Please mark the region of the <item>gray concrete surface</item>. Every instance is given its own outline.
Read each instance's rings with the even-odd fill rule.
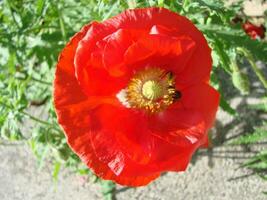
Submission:
[[[101,199],[101,197],[99,185],[95,184],[85,183],[79,176],[71,174],[64,170],[60,173],[59,179],[57,185],[52,179],[51,172],[52,170],[48,163],[44,169],[40,170],[37,169],[37,164],[35,158],[32,153],[26,145],[0,145],[0,200],[94,200]]]

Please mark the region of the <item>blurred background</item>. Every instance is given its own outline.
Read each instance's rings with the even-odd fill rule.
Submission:
[[[251,39],[246,33],[243,25],[248,21],[266,32],[267,2],[262,0],[242,1],[232,0],[226,1],[198,0],[78,0],[0,0],[0,200],[92,200],[105,199],[134,200],[138,199],[145,200],[200,200],[204,199],[229,200],[238,200],[267,199],[267,66],[267,49],[266,36],[259,36]],[[79,159],[68,147],[62,131],[58,125],[53,106],[52,96],[54,72],[58,55],[69,39],[86,24],[93,20],[102,21],[129,8],[150,6],[163,6],[188,17],[205,35],[212,49],[213,62],[212,83],[220,92],[222,96],[215,126],[211,131],[212,146],[207,149],[200,149],[194,156],[187,171],[183,173],[167,173],[148,186],[139,188],[122,187],[111,182],[100,180],[81,163]]]

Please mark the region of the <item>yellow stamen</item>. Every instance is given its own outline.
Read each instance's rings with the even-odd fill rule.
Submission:
[[[175,88],[175,83],[173,74],[171,72],[167,72],[159,68],[147,68],[143,70],[136,73],[130,81],[127,87],[120,92],[117,96],[123,105],[127,105],[127,107],[134,108],[143,109],[151,113],[159,112],[165,109],[175,101],[180,98],[180,94]]]

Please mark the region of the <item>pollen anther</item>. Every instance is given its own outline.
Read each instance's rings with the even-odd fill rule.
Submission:
[[[172,73],[159,68],[147,68],[134,74],[133,78],[130,81],[128,85],[124,90],[125,92],[125,96],[123,102],[121,97],[119,100],[125,105],[126,102],[129,107],[134,108],[143,109],[151,113],[159,112],[163,110],[180,98],[180,92],[175,89],[175,82],[174,77]]]

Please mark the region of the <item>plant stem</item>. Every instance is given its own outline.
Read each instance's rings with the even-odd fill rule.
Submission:
[[[267,81],[264,76],[261,70],[258,68],[252,55],[247,49],[243,48],[237,48],[237,50],[244,54],[244,55],[248,60],[253,70],[258,77],[259,79],[262,83],[266,90],[267,88]]]
[[[137,7],[137,3],[136,0],[128,0],[127,3],[129,8],[132,9],[136,8]]]
[[[59,8],[59,6],[57,6],[58,15],[59,19],[59,23],[62,36],[62,37],[65,42],[67,41],[66,36],[66,31],[63,17]]]
[[[36,117],[31,115],[31,114],[28,113],[23,111],[21,111],[19,112],[26,116],[30,118],[31,120],[35,121],[44,125],[50,126],[54,126],[48,122],[42,120]]]
[[[190,4],[190,0],[183,0],[182,6],[183,8],[188,6]]]
[[[35,78],[31,76],[31,79],[34,81],[47,85],[52,86],[52,83],[48,82]]]
[[[164,0],[158,0],[158,6],[160,7],[164,7]]]
[[[60,129],[56,127],[52,124],[46,121],[40,119],[24,111],[18,110],[16,110],[20,113],[28,117],[32,120],[41,124],[48,126],[57,131],[61,131]],[[0,104],[1,104],[7,108],[11,110],[13,110],[12,107],[1,101],[0,100]]]
[[[9,0],[7,2],[7,4],[9,9],[13,20],[15,23],[18,29],[20,29],[21,28],[19,23],[17,21],[14,14],[10,3]]]

